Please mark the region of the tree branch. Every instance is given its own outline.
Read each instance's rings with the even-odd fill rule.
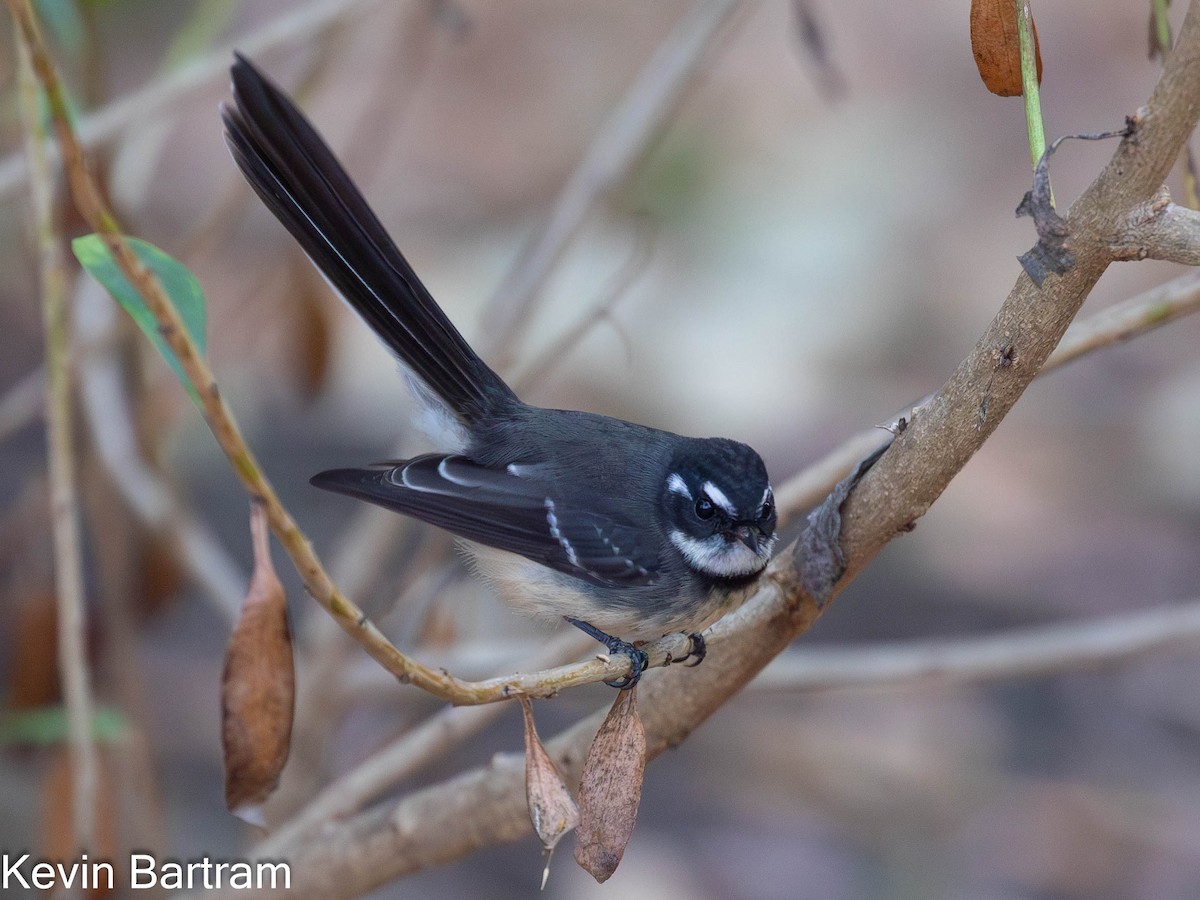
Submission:
[[[955,373],[864,478],[843,509],[843,545],[852,577],[890,540],[922,516],[1016,402],[1054,348],[1091,289],[1113,259],[1108,240],[1128,214],[1156,197],[1183,143],[1200,116],[1200,10],[1190,5],[1176,45],[1146,106],[1132,119],[1133,133],[1122,141],[1105,169],[1072,206],[1067,217],[1075,265],[1061,276],[1051,276],[1039,290],[1023,273],[990,326]]]
[[[1167,650],[1191,650],[1200,645],[1200,600],[1106,617],[1097,620],[1009,630],[997,635],[953,640],[900,642],[842,649],[818,648],[790,650],[774,660],[753,683],[754,690],[818,690],[849,687],[888,687],[926,683],[958,683],[1044,675],[1110,666]]]
[[[77,847],[86,851],[95,844],[99,761],[92,728],[94,704],[87,646],[87,624],[79,518],[72,393],[71,316],[67,301],[67,275],[60,222],[56,213],[56,191],[47,151],[50,143],[40,112],[40,96],[29,49],[18,39],[20,97],[26,149],[31,175],[31,195],[37,240],[39,277],[45,331],[46,425],[57,622],[57,659],[66,709],[69,750],[73,838]]]
[[[679,21],[637,77],[558,196],[545,226],[521,251],[484,310],[483,353],[497,369],[510,368],[513,340],[531,313],[536,294],[560,256],[599,199],[625,177],[678,104],[724,24],[736,10],[741,0],[697,0],[689,12]]]
[[[1039,378],[1096,349],[1131,339],[1186,315],[1200,311],[1200,273],[1190,273],[1118,303],[1073,323],[1036,375]],[[882,426],[874,426],[853,436],[826,455],[779,486],[775,495],[782,520],[804,511],[816,504],[861,460],[887,440]],[[931,400],[932,394],[890,417],[890,423],[908,418]]]
[[[175,107],[188,96],[227,76],[229,61],[234,45],[224,45],[178,68],[138,90],[79,117],[77,125],[81,142],[86,149],[92,150],[115,138],[128,126]],[[256,55],[279,46],[303,41],[357,12],[366,0],[317,0],[306,5],[274,18],[261,29],[244,35],[236,41],[236,47],[246,54]],[[25,161],[19,153],[0,161],[0,202],[17,192],[28,181],[29,171]]]
[[[1200,212],[1171,203],[1165,188],[1153,200],[1134,210],[1121,221],[1110,245],[1110,250],[1115,260],[1131,260],[1154,259],[1175,262],[1187,265],[1200,265]]]

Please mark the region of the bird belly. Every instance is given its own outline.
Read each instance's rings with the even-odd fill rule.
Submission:
[[[680,578],[677,584],[634,585],[619,587],[600,586],[549,568],[519,555],[464,541],[478,573],[492,583],[505,601],[518,610],[548,622],[565,616],[584,620],[613,637],[634,641],[652,640],[671,633],[701,631],[743,602],[749,591],[748,587],[729,588],[719,587],[710,591],[689,591]]]

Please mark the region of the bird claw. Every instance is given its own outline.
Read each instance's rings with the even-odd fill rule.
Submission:
[[[705,659],[707,652],[706,640],[701,633],[695,632],[687,634],[690,643],[688,652],[685,656],[678,658],[668,656],[667,664],[683,663],[688,667],[694,667],[698,665]]]
[[[685,663],[687,667],[694,667],[699,665],[706,658],[707,652],[707,646],[706,641],[702,634],[697,632],[689,633],[689,638],[691,645],[688,654],[680,661]]]
[[[565,615],[566,621],[605,645],[610,654],[624,654],[630,659],[630,672],[616,680],[603,682],[607,685],[622,690],[632,689],[637,683],[648,665],[649,659],[645,651],[624,640],[609,635],[587,622]]]

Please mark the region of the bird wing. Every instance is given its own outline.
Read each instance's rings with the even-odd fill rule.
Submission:
[[[593,583],[612,586],[628,586],[651,583],[658,577],[660,564],[657,552],[648,546],[645,528],[621,519],[601,502],[583,509],[562,499],[544,479],[506,469],[494,469],[457,455],[429,454],[406,461],[363,468],[329,470],[315,475],[310,482],[318,487],[362,499],[443,528],[458,536],[522,556],[556,570]]]

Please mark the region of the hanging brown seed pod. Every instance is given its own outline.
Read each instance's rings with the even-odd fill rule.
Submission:
[[[972,0],[970,12],[970,38],[974,57],[981,77],[988,90],[1001,96],[1019,96],[1023,93],[1022,86],[1019,41],[1015,0]],[[1034,23],[1033,34],[1038,83],[1042,77],[1042,64],[1036,27]]]

